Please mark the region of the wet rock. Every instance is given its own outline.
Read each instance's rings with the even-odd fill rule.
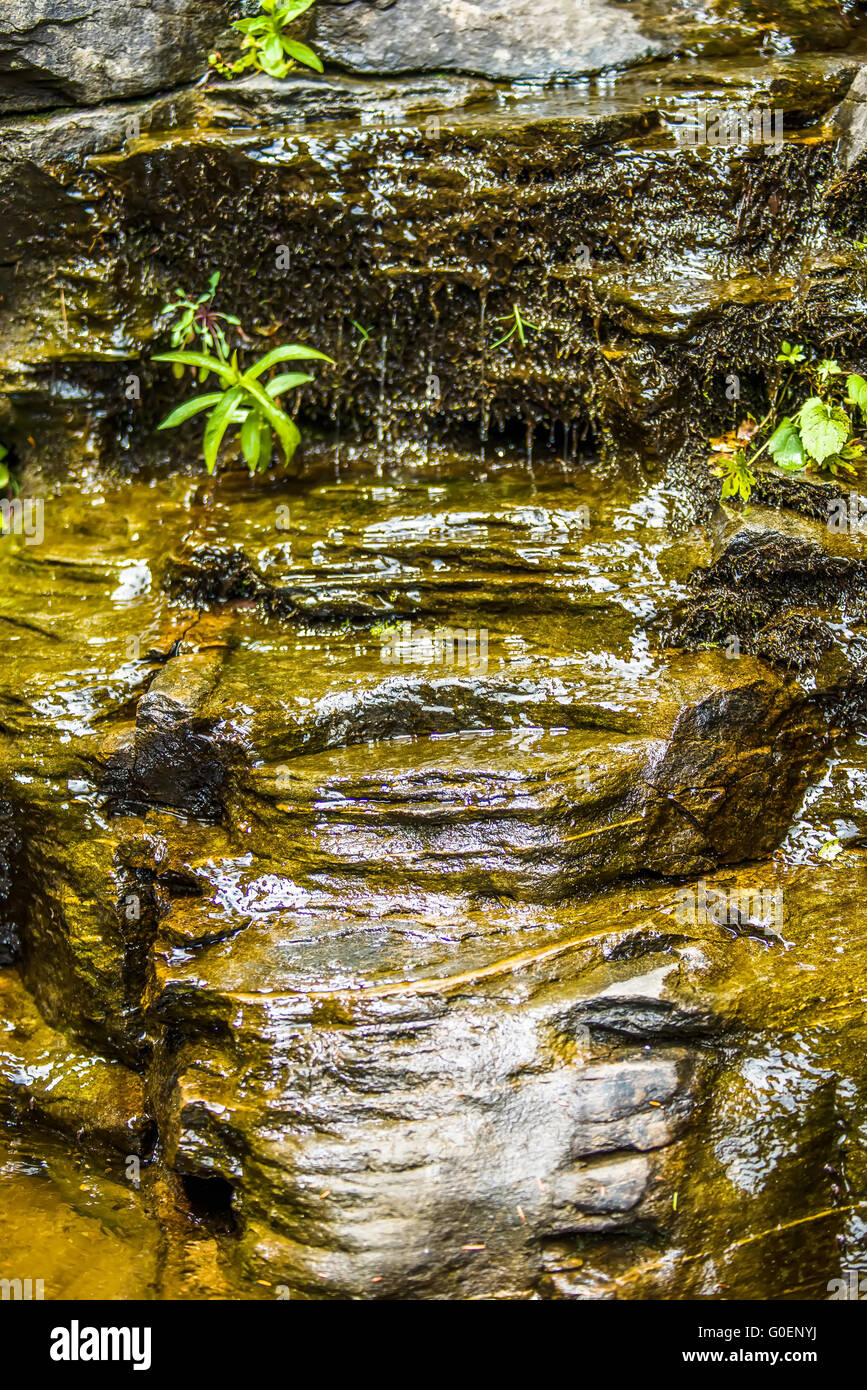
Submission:
[[[842,607],[851,615],[860,614],[867,575],[867,550],[858,531],[833,529],[805,518],[752,506],[744,518],[730,511],[718,538],[716,555],[710,567],[696,572],[691,582],[692,594],[670,622],[670,641],[692,648],[710,643],[725,644],[736,656],[742,648],[789,669],[815,669],[825,655],[838,648],[851,685],[863,683],[865,668],[861,642],[841,632],[835,616]]]
[[[757,1270],[731,1249],[744,1184],[752,1182],[750,1230],[766,1231],[791,1218],[824,1233],[847,1218],[820,1214],[820,1179],[793,1187],[788,1154],[826,1163],[827,1137],[861,1085],[855,1062],[837,1050],[821,997],[836,1002],[837,945],[851,944],[846,987],[860,999],[857,896],[843,895],[838,923],[827,887],[812,891],[768,863],[711,871],[760,856],[780,839],[829,742],[828,684],[786,679],[749,656],[656,652],[648,634],[663,595],[672,603],[697,565],[723,559],[791,588],[782,552],[729,551],[724,526],[715,540],[671,535],[679,503],[667,491],[567,468],[504,458],[479,489],[476,457],[430,456],[417,473],[380,456],[338,478],[326,453],[322,471],[246,484],[237,478],[104,484],[86,499],[73,484],[52,493],[40,547],[11,536],[0,553],[8,645],[0,781],[20,843],[10,881],[27,987],[72,1058],[98,1056],[142,1067],[157,1121],[160,1228],[188,1232],[167,1256],[165,1287],[189,1290],[194,1269],[209,1291],[330,1297],[605,1296],[709,1289],[711,1251],[753,1290]],[[320,584],[324,601],[411,602],[466,629],[488,627],[484,671],[416,640],[394,661],[393,632],[268,609],[267,588],[313,599]],[[200,554],[243,556],[264,592],[209,591],[210,613],[174,609],[162,582],[165,551],[191,562]],[[664,878],[707,873],[709,892],[737,893],[738,910],[703,918],[693,886]],[[815,1043],[779,1062],[768,1054],[768,1030],[789,1038],[820,1021]],[[752,1131],[762,1129],[781,1189],[757,1186]],[[718,1096],[737,1146],[702,1148]],[[783,1073],[804,1095],[803,1122],[774,1101]],[[682,1194],[703,1162],[715,1212]],[[815,1236],[808,1241],[814,1283],[834,1267]],[[794,1279],[796,1255],[781,1232],[779,1268]],[[781,886],[781,922],[760,907]],[[844,814],[857,825],[855,781]],[[736,1118],[744,1086],[750,1123]]]
[[[141,1078],[118,1062],[71,1048],[68,1038],[47,1026],[14,971],[4,970],[0,972],[0,1115],[19,1132],[45,1128],[68,1135],[80,1147],[115,1150],[119,1155],[145,1155],[153,1133],[145,1103]]]
[[[840,504],[845,502],[847,513],[851,504],[853,514],[859,518],[867,509],[867,501],[861,493],[855,479],[847,481],[827,475],[816,474],[794,475],[777,468],[760,464],[753,494],[754,501],[767,507],[781,510],[784,514],[790,511],[826,524],[836,515],[840,516]]]
[[[838,135],[837,155],[843,170],[848,174],[858,166],[867,150],[867,68],[862,67],[845,96],[844,100],[834,113],[834,120]]]
[[[370,73],[390,73],[421,70],[471,72],[499,79],[577,77],[625,67],[677,52],[727,52],[748,50],[762,42],[763,33],[752,7],[721,5],[680,5],[674,10],[657,0],[634,0],[627,5],[615,0],[586,0],[579,8],[562,0],[506,5],[500,0],[471,0],[456,6],[442,2],[422,5],[415,0],[391,0],[387,3],[354,0],[350,3],[320,4],[314,12],[310,34],[324,58],[351,70]],[[851,34],[834,0],[806,6],[798,0],[780,0],[766,20],[796,48],[844,45]]]
[[[20,956],[20,973],[46,1020],[56,1027],[68,1027],[91,1046],[112,1051],[129,1064],[140,1062],[143,1039],[140,1006],[143,964],[152,927],[152,910],[138,885],[117,872],[114,840],[101,817],[95,817],[85,808],[51,800],[38,807],[31,802],[21,818],[26,830],[25,862],[18,888],[29,900]]]
[[[569,1026],[553,1016],[541,997],[530,1008],[491,1008],[483,999],[453,994],[420,1009],[410,990],[392,1001],[334,996],[342,1027],[312,1000],[215,993],[212,987],[199,997],[198,1023],[189,1012],[190,994],[165,987],[177,972],[166,961],[160,970],[162,993],[154,1004],[158,1020],[182,1034],[240,1009],[245,1022],[223,1046],[185,1045],[175,1058],[164,1055],[163,1126],[179,1170],[224,1177],[246,1232],[240,1254],[249,1276],[299,1288],[313,1296],[437,1296],[531,1288],[538,1279],[538,1239],[546,1232],[596,1233],[653,1224],[656,1206],[654,1176],[691,1109],[690,1065],[684,1053],[659,1051],[652,1059],[627,1051],[596,1063],[566,1047],[561,1058],[550,1054],[551,1037],[569,1038]],[[248,1025],[266,1030],[272,1052],[267,1077],[249,1054]],[[350,1148],[343,1119],[352,1115]],[[314,1028],[303,1025],[312,1002]]]
[[[219,820],[225,767],[211,755],[211,743],[197,727],[197,712],[218,678],[220,657],[192,652],[174,657],[151,683],[148,692],[138,703],[135,726],[127,736],[115,741],[100,788],[114,806],[147,805],[158,807],[168,806],[186,814]]]
[[[206,72],[207,53],[228,28],[226,6],[213,0],[153,0],[145,6],[119,7],[108,0],[12,0],[0,18],[0,112],[39,111],[59,106],[88,105],[138,95],[179,85]]]
[[[494,78],[580,76],[634,64],[664,51],[663,45],[646,34],[629,9],[603,0],[591,0],[577,8],[566,0],[549,0],[532,5],[526,0],[507,5],[500,0],[476,0],[456,6],[440,3],[422,5],[413,0],[381,5],[356,2],[319,7],[312,30],[314,42],[324,59],[358,72],[394,73],[421,70],[468,72]]]
[[[832,132],[767,148],[678,148],[672,118],[683,106],[682,72],[675,64],[650,91],[637,72],[619,80],[616,92],[571,90],[504,101],[491,83],[446,74],[365,81],[338,75],[179,89],[177,95],[4,124],[1,154],[9,211],[1,229],[0,288],[6,310],[0,344],[0,379],[14,414],[14,441],[22,459],[52,460],[63,469],[70,454],[133,470],[156,456],[176,469],[181,448],[192,467],[198,454],[192,427],[169,438],[154,428],[174,401],[172,380],[146,362],[159,308],[192,265],[221,264],[224,303],[240,312],[249,329],[283,325],[337,357],[338,369],[319,373],[303,404],[311,423],[419,438],[461,426],[548,431],[567,457],[591,434],[666,456],[682,445],[682,401],[695,399],[694,428],[714,429],[733,362],[743,376],[746,408],[760,408],[758,384],[782,337],[806,332],[820,301],[824,325],[843,353],[858,355],[858,255],[823,249],[832,209],[817,194],[835,180]],[[703,70],[702,101],[761,106],[774,82],[791,131],[832,104],[853,67],[844,54],[745,61],[734,84],[729,70]],[[515,303],[538,328],[527,351],[491,346]],[[248,227],[255,264],[237,264],[238,219]],[[128,372],[145,387],[138,403],[124,396]],[[362,352],[352,319],[373,329]],[[383,338],[389,392],[381,392]]]

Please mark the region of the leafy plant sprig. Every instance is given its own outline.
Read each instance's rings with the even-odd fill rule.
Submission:
[[[215,351],[225,360],[228,356],[229,349],[222,323],[240,327],[240,320],[234,315],[214,312],[212,306],[220,278],[218,270],[209,277],[209,290],[194,300],[181,288],[177,287],[174,292],[174,299],[163,307],[162,314],[169,319],[172,327],[171,340],[172,346],[177,349],[184,349],[198,338],[203,352]],[[184,365],[175,362],[173,372],[178,379],[184,375]],[[199,375],[203,382],[208,373],[201,369]]]
[[[213,474],[222,442],[230,426],[239,426],[242,452],[251,472],[263,471],[270,462],[275,434],[288,463],[300,442],[300,431],[278,401],[282,395],[314,380],[307,372],[281,372],[266,381],[264,375],[282,362],[318,359],[331,362],[325,353],[296,343],[275,347],[246,369],[240,365],[237,349],[229,356],[229,345],[222,324],[233,324],[246,342],[246,336],[236,315],[217,313],[212,306],[219,280],[219,271],[210,276],[208,292],[193,300],[178,288],[175,301],[163,310],[175,319],[171,340],[174,351],[157,355],[153,361],[171,363],[175,375],[182,375],[186,366],[196,370],[202,383],[213,373],[221,388],[193,398],[176,407],[161,423],[158,429],[176,428],[197,414],[207,412],[203,443],[204,456],[208,472]],[[202,350],[191,350],[188,345],[200,338]]]
[[[523,318],[517,304],[513,304],[513,308],[510,314],[499,316],[495,321],[505,323],[511,323],[512,327],[500,338],[492,344],[492,350],[504,344],[517,334],[522,345],[526,346],[525,329],[539,331],[539,326],[531,323]]]
[[[280,396],[313,380],[309,373],[283,372],[264,382],[260,379],[273,367],[285,361],[316,359],[332,362],[326,354],[299,344],[289,344],[271,350],[245,371],[239,366],[237,350],[228,360],[199,352],[183,351],[158,355],[152,360],[190,366],[217,376],[222,390],[204,394],[185,402],[170,413],[158,429],[176,428],[198,413],[207,412],[203,441],[203,452],[208,472],[213,473],[222,441],[230,426],[239,426],[242,452],[252,473],[266,469],[271,459],[274,434],[278,439],[286,461],[290,461],[300,441],[300,431],[279,403]]]
[[[715,474],[722,479],[722,499],[738,495],[747,503],[756,481],[755,464],[767,452],[780,469],[793,473],[809,470],[856,476],[866,448],[856,433],[857,416],[867,423],[867,379],[856,373],[846,374],[835,359],[823,358],[810,363],[802,344],[782,342],[770,407],[762,422],[742,425],[736,438],[760,436],[769,424],[775,425],[766,441],[749,454],[749,446],[732,448],[723,440],[716,443],[727,450],[728,456],[714,456]],[[783,401],[791,394],[794,375],[805,375],[811,393],[795,412],[779,416]],[[784,380],[783,371],[786,367],[790,369]]]
[[[286,27],[313,5],[313,0],[291,0],[278,4],[278,0],[259,0],[261,12],[259,16],[234,22],[232,27],[243,35],[241,56],[233,62],[226,63],[218,52],[209,55],[209,65],[222,75],[231,78],[251,68],[282,80],[299,63],[321,73],[324,69],[321,61],[311,48],[286,34]]]
[[[5,489],[9,487],[12,480],[9,468],[5,461],[8,457],[10,451],[0,443],[0,489]]]
[[[359,340],[356,346],[356,355],[360,355],[363,349],[372,339],[373,326],[366,328],[356,320],[351,320],[352,327],[356,329],[359,335]]]

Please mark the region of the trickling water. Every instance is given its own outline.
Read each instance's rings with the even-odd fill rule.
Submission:
[[[786,167],[713,149],[682,156],[656,108],[717,92],[746,100],[787,68],[695,58],[618,77],[558,88],[467,90],[429,148],[409,123],[375,136],[346,117],[292,125],[285,109],[202,91],[172,126],[92,165],[111,190],[122,235],[74,256],[56,343],[56,287],[35,274],[1,364],[50,434],[57,402],[81,403],[85,439],[98,413],[92,382],[128,355],[154,308],[120,254],[140,241],[162,277],[222,257],[226,289],[256,317],[267,304],[339,363],[322,387],[333,434],[298,454],[299,475],[160,477],[47,485],[45,546],[11,534],[0,543],[0,611],[9,659],[0,674],[0,853],[10,861],[8,915],[2,921],[0,1088],[3,1122],[0,1263],[36,1253],[53,1297],[273,1297],[278,1286],[309,1295],[766,1297],[770,1286],[820,1299],[846,1262],[864,1261],[864,1161],[852,1137],[865,1127],[865,748],[840,741],[823,773],[818,759],[840,696],[826,670],[783,676],[768,660],[663,649],[655,623],[692,593],[690,574],[711,563],[730,516],[694,527],[695,496],[645,473],[640,446],[602,472],[587,440],[642,437],[667,418],[672,453],[703,404],[704,371],[716,352],[773,340],[783,307],[822,292],[826,265],[835,266],[835,316],[854,322],[850,244],[794,214],[827,154],[814,130],[791,136]],[[548,331],[488,357],[487,328],[519,301]],[[291,224],[292,280],[253,264],[258,229]],[[857,602],[822,613],[840,652],[860,636]],[[363,323],[386,328],[363,352],[343,340],[348,293]],[[839,68],[821,58],[796,73],[832,99]],[[748,904],[782,893],[783,931],[770,934]],[[438,443],[454,421],[469,430],[470,446]],[[339,80],[343,102],[367,100],[357,79]],[[55,389],[45,408],[38,381],[48,361]],[[138,416],[115,433],[141,445]],[[727,905],[722,921],[705,910],[709,893]]]

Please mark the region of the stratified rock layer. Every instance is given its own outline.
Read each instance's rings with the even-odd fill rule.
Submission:
[[[217,480],[103,485],[98,508],[68,486],[45,500],[43,542],[12,536],[4,548],[4,619],[15,664],[0,695],[4,731],[1,788],[10,827],[9,939],[22,977],[54,1032],[31,1009],[31,1037],[4,1059],[9,1115],[116,1146],[124,1142],[123,1091],[144,1074],[147,1115],[131,1104],[129,1124],[140,1150],[158,1141],[137,1203],[202,1231],[205,1287],[260,1298],[285,1288],[304,1297],[613,1296],[625,1279],[640,1297],[725,1284],[739,1164],[706,1175],[717,1211],[673,1216],[672,1197],[687,1180],[707,1110],[734,1080],[725,1059],[757,1056],[770,1044],[758,1021],[769,977],[781,989],[778,1028],[793,1029],[829,987],[824,965],[806,991],[793,949],[815,957],[805,883],[782,865],[737,869],[774,851],[830,744],[829,709],[857,708],[863,674],[850,660],[801,680],[747,654],[659,652],[650,633],[690,598],[689,574],[735,563],[736,546],[683,531],[678,496],[655,484],[614,483],[556,461],[436,454],[400,463],[321,450],[302,478],[249,482],[230,470]],[[791,1142],[826,1160],[839,1109],[828,1083]],[[684,913],[681,887],[701,876],[725,898],[723,917],[696,910]],[[775,1188],[756,1194],[751,1230],[780,1220]],[[815,1244],[811,1292],[835,1273],[837,1252]],[[680,1284],[654,1260],[684,1240],[690,1252]],[[170,1236],[165,1290],[192,1257]],[[812,1221],[821,1182],[788,1206]],[[853,1230],[844,1211],[830,1208],[817,1231]],[[761,1277],[752,1266],[736,1286],[749,1295]],[[780,1268],[802,1278],[783,1241]],[[850,938],[858,978],[860,916]],[[845,1095],[861,1093],[852,1063]],[[33,1069],[50,1052],[48,1082]],[[66,1059],[58,1028],[74,1033]],[[748,1142],[736,1123],[727,1142]]]

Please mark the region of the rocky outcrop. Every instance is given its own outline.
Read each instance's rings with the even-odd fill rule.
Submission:
[[[301,21],[301,32],[312,40],[328,64],[366,74],[459,71],[497,79],[575,77],[624,68],[663,54],[756,50],[764,39],[768,22],[798,48],[844,47],[852,31],[834,0],[803,5],[799,0],[780,0],[767,18],[741,9],[731,16],[729,6],[680,5],[674,12],[656,0],[641,0],[626,7],[620,0],[585,0],[577,7],[562,0],[504,5],[501,0],[463,0],[460,5],[414,0],[352,0],[348,3],[322,1]],[[233,56],[239,42],[229,25],[238,16],[257,12],[254,0],[152,0],[147,5],[119,6],[110,0],[11,0],[0,19],[0,113],[95,105],[177,88],[206,74],[208,53],[216,48]]]
[[[202,5],[173,45],[184,5],[154,4],[136,35],[96,4],[16,7],[0,23],[5,86],[0,429],[39,527],[10,526],[0,551],[6,661],[0,670],[0,1129],[56,1176],[50,1202],[12,1165],[42,1234],[81,1189],[76,1146],[88,1151],[88,1208],[109,1232],[98,1245],[78,1202],[68,1241],[105,1259],[57,1280],[52,1296],[273,1297],[696,1298],[822,1296],[863,1239],[865,1163],[845,1136],[864,1127],[863,757],[836,742],[864,717],[863,538],[824,526],[834,484],[764,475],[748,514],[717,510],[709,471],[655,465],[690,459],[709,422],[756,404],[781,337],[833,342],[841,358],[863,352],[860,251],[838,235],[857,220],[858,161],[840,171],[833,111],[858,67],[839,6],[791,0],[725,18],[656,4],[575,6],[509,10],[491,43],[492,4],[317,7],[311,17],[330,75],[192,85],[231,7]],[[292,466],[250,480],[231,466],[206,479],[195,433],[155,434],[177,383],[148,364],[166,291],[211,272],[262,346],[289,335],[331,350],[337,364],[303,400],[307,444]],[[675,128],[699,99],[783,110],[783,144],[685,147]],[[595,70],[658,59],[606,82],[542,92],[495,77]],[[93,1275],[119,1262],[113,1234],[137,1255],[135,1275]],[[738,57],[737,72],[703,58],[710,40]],[[423,43],[438,73],[401,75]],[[533,328],[498,345],[516,308]],[[736,407],[724,393],[731,372],[744,389]],[[121,1189],[117,1155],[138,1160]]]
[[[867,68],[862,67],[835,114],[835,121],[839,132],[838,159],[845,173],[851,173],[862,161],[867,145]]]
[[[835,657],[825,665],[834,671],[841,698],[847,684],[855,690],[863,688],[867,671],[867,652],[861,632],[842,631],[836,618],[841,606],[850,618],[863,618],[867,560],[867,551],[856,520],[860,514],[858,494],[854,493],[855,526],[848,527],[850,499],[835,500],[839,489],[832,489],[826,523],[751,505],[745,517],[729,510],[717,536],[716,553],[711,565],[693,575],[690,596],[669,625],[670,640],[691,648],[712,643],[753,652],[782,668],[816,668],[832,651]],[[839,514],[841,525],[835,528],[834,514]]]
[[[512,456],[477,489],[477,460],[429,459],[421,478],[364,469],[336,476],[326,448],[305,479],[171,481],[159,497],[148,482],[101,484],[98,508],[71,486],[46,499],[42,545],[15,536],[2,557],[10,647],[0,774],[18,836],[10,885],[24,984],[6,1014],[26,1021],[4,1049],[6,1112],[17,1131],[90,1134],[95,1148],[159,1138],[134,1199],[173,1230],[199,1231],[202,1249],[168,1243],[166,1289],[191,1257],[207,1262],[203,1287],[265,1298],[285,1288],[307,1297],[615,1297],[625,1248],[642,1253],[628,1273],[645,1296],[705,1284],[704,1241],[725,1264],[726,1231],[693,1231],[681,1284],[653,1261],[694,1217],[671,1205],[695,1162],[693,1135],[716,1094],[723,1057],[760,1055],[767,1038],[757,1023],[769,968],[781,972],[788,1030],[817,1003],[789,962],[788,880],[780,867],[736,868],[774,850],[829,741],[828,681],[801,682],[746,654],[657,652],[648,636],[662,593],[684,602],[692,570],[739,563],[737,546],[671,534],[680,503],[663,488],[634,486]],[[811,1143],[822,1149],[840,1111],[827,1090],[805,1112]],[[784,591],[800,550],[773,548]],[[771,1192],[757,1201],[752,1221],[779,1221]],[[722,915],[703,908],[705,888],[726,904]],[[790,1208],[813,1212],[815,1184]],[[809,912],[797,929],[805,950],[811,941]]]
[[[13,969],[0,972],[0,1117],[20,1134],[46,1129],[65,1135],[83,1149],[113,1152],[115,1161],[121,1156],[147,1157],[154,1131],[148,1115],[141,1078],[116,1061],[74,1048],[68,1038],[47,1027]]]
[[[444,3],[423,4],[418,0],[393,0],[384,4],[352,0],[347,4],[320,6],[311,33],[324,59],[356,72],[389,74],[419,71],[458,71],[494,78],[579,76],[631,65],[666,52],[664,44],[648,35],[631,11],[603,0],[592,0],[578,7],[565,0],[504,4],[502,0],[471,0],[457,5]]]
[[[266,342],[277,326],[328,351],[339,363],[304,394],[307,420],[380,439],[469,428],[484,435],[518,428],[553,439],[571,457],[587,439],[669,456],[683,445],[682,401],[693,401],[690,430],[700,434],[731,415],[725,384],[733,371],[741,383],[743,410],[760,408],[766,367],[786,334],[812,341],[818,318],[841,354],[860,355],[860,255],[836,236],[839,226],[857,232],[857,190],[835,177],[835,131],[819,124],[849,87],[858,65],[846,52],[831,51],[810,57],[744,59],[736,91],[725,71],[705,70],[702,101],[783,111],[784,144],[682,147],[676,121],[686,113],[679,65],[660,68],[652,92],[638,73],[618,78],[616,96],[564,88],[545,100],[505,104],[491,81],[445,74],[381,79],[310,75],[188,87],[167,96],[3,122],[0,169],[10,193],[0,238],[0,289],[4,302],[0,382],[6,401],[2,429],[25,464],[39,439],[39,462],[95,459],[128,469],[178,456],[179,439],[154,434],[170,398],[170,379],[149,366],[159,310],[172,286],[200,279],[202,266],[222,269],[221,295]],[[495,349],[516,306],[537,329]],[[338,6],[388,19],[395,11]],[[795,138],[806,124],[817,139]]]
[[[207,52],[227,30],[233,6],[225,0],[155,0],[145,5],[119,5],[109,0],[10,0],[0,18],[0,114],[19,111],[42,111],[61,106],[91,106],[101,102],[116,101],[175,87],[201,76],[206,69]]]

